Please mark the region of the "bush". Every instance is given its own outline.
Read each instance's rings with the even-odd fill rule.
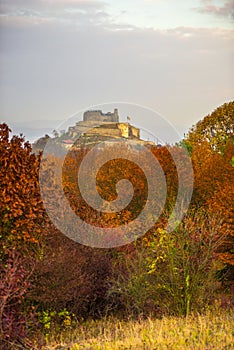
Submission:
[[[42,259],[37,262],[35,270],[33,287],[28,296],[32,301],[38,305],[40,311],[44,311],[50,309],[57,312],[65,308],[70,312],[75,314],[79,318],[90,316],[97,316],[104,312],[107,287],[107,280],[111,273],[111,257],[107,250],[95,249],[83,246],[67,238],[51,226],[51,230],[45,240],[44,251]]]
[[[182,315],[187,315],[192,311],[199,311],[208,303],[212,300],[214,292],[218,284],[214,279],[215,271],[215,252],[220,243],[220,239],[217,240],[220,226],[220,222],[214,218],[205,215],[200,213],[188,216],[184,221],[174,232],[168,233],[162,229],[158,229],[150,239],[145,237],[138,246],[135,258],[130,258],[125,260],[125,273],[120,274],[113,280],[109,293],[110,298],[125,306],[127,313],[144,314],[146,315],[152,313],[159,315],[165,314]]]
[[[26,308],[25,298],[27,290],[30,286],[30,281],[32,273],[33,262],[28,259],[26,261],[19,252],[11,251],[7,253],[9,254],[6,263],[0,262],[0,271],[1,275],[0,286],[0,331],[1,345],[3,349],[14,348],[14,346],[19,340],[28,335],[31,326],[34,321],[34,314],[33,309]]]

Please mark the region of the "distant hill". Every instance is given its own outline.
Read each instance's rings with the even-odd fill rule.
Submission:
[[[21,133],[25,136],[25,139],[31,143],[46,134],[51,135],[52,135],[53,130],[62,122],[59,120],[35,120],[31,121],[27,121],[11,122],[7,122],[7,123],[11,129],[13,134],[17,134],[17,135]]]

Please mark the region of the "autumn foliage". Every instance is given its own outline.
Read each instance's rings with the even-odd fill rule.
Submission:
[[[24,138],[20,136],[14,136],[10,139],[10,130],[6,124],[1,124],[0,129],[0,219],[1,255],[2,260],[8,249],[17,249],[23,252],[29,247],[36,247],[39,243],[39,238],[42,230],[41,225],[43,221],[43,209],[41,203],[38,180],[39,162],[39,158],[33,154],[30,144],[24,141]]]
[[[218,216],[222,219],[222,225],[220,235],[224,237],[224,242],[220,250],[219,258],[229,265],[234,265],[234,179],[234,133],[233,129],[234,123],[234,101],[223,105],[192,127],[186,139],[186,144],[192,148],[191,157],[193,163],[195,183],[192,204],[197,207],[203,207],[206,211]]]
[[[149,183],[144,171],[135,163],[120,157],[109,160],[100,168],[96,178],[96,189],[102,198],[111,203],[118,195],[116,187],[120,180],[125,179],[132,183],[133,196],[129,204],[118,212],[111,212],[106,208],[94,209],[83,199],[78,183],[78,175],[82,161],[90,151],[90,147],[84,148],[73,147],[67,154],[64,161],[56,154],[48,156],[46,160],[34,154],[30,145],[22,136],[10,136],[10,128],[5,124],[0,125],[0,260],[1,283],[0,326],[3,349],[10,349],[10,344],[17,344],[27,335],[27,331],[33,327],[33,318],[41,328],[50,321],[43,319],[43,315],[64,315],[74,314],[77,319],[102,316],[110,314],[142,316],[171,314],[176,315],[188,315],[191,310],[198,311],[214,300],[217,286],[221,284],[215,276],[223,269],[234,271],[234,142],[233,137],[234,101],[220,107],[191,128],[184,140],[177,146],[150,147],[150,151],[163,171],[167,188],[165,204],[157,199],[162,190],[160,181],[153,189],[153,206],[161,208],[161,214],[149,231],[130,244],[118,248],[102,249],[83,246],[65,236],[50,221],[42,202],[39,179],[39,169],[43,166],[45,170],[41,177],[50,208],[55,211],[61,200],[56,189],[62,185],[62,194],[75,214],[88,224],[104,229],[109,227],[117,229],[120,237],[122,233],[122,227],[135,219],[138,226],[138,216],[146,205]],[[188,151],[193,167],[194,180],[192,197],[187,213],[175,229],[169,234],[166,229],[178,196],[178,187],[182,187],[186,194],[192,184],[186,166],[187,155],[184,148]],[[85,175],[85,179],[92,175],[93,169],[100,161],[95,154]],[[87,179],[85,185],[91,197],[94,191]],[[146,164],[147,171],[151,172],[152,164]],[[61,212],[61,218],[66,221],[66,212]],[[56,167],[61,169],[61,174],[53,171]],[[178,163],[181,171],[178,176]],[[232,274],[228,276],[231,284]]]
[[[30,144],[24,141],[23,137],[13,136],[10,140],[10,130],[6,124],[1,124],[0,127],[0,229],[0,267],[1,279],[0,324],[0,335],[2,348],[7,348],[7,340],[12,342],[26,334],[28,314],[27,317],[23,312],[24,299],[27,291],[30,285],[30,278],[34,264],[32,260],[39,248],[39,241],[43,228],[43,210],[40,197],[38,180],[39,158],[32,154],[32,150]]]
[[[220,153],[224,153],[227,142],[234,142],[234,102],[233,101],[223,104],[210,114],[205,117],[195,125],[191,128],[187,136],[186,141],[194,147],[196,147],[207,142],[211,147],[213,149]]]

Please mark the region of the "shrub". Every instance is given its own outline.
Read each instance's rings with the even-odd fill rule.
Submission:
[[[25,310],[26,305],[25,300],[26,293],[30,285],[30,280],[32,272],[33,262],[28,259],[26,261],[19,252],[11,251],[8,254],[8,258],[6,262],[0,262],[0,271],[1,275],[0,286],[0,335],[2,348],[5,349],[13,347],[14,349],[14,344],[27,335],[30,329],[30,325],[34,320],[34,314],[33,309],[29,309]]]
[[[139,314],[147,314],[151,313],[160,314],[188,315],[193,310],[200,310],[212,299],[216,284],[214,277],[215,272],[214,265],[215,252],[220,243],[220,239],[217,239],[220,226],[219,220],[199,213],[187,217],[181,225],[173,232],[169,233],[162,229],[158,229],[153,236],[149,239],[145,237],[137,249],[135,258],[125,259],[125,273],[119,274],[112,282],[112,286],[109,292],[110,298],[117,299],[120,303],[124,304],[127,312]]]
[[[70,312],[75,314],[78,318],[90,316],[96,316],[101,314],[105,307],[105,300],[107,288],[107,278],[111,273],[111,258],[107,250],[95,249],[83,246],[67,238],[51,226],[51,229],[45,239],[44,251],[42,259],[37,262],[35,270],[33,287],[28,296],[33,302],[37,304],[40,310],[43,311],[50,309],[57,312],[65,308]]]

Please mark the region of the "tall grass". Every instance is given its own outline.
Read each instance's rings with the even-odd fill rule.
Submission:
[[[107,318],[99,320],[90,320],[78,325],[72,330],[68,330],[61,333],[51,334],[46,340],[44,344],[39,347],[35,344],[36,349],[50,350],[54,349],[67,350],[79,350],[83,349],[96,350],[101,350],[154,349],[173,349],[177,350],[189,349],[194,350],[233,349],[234,340],[233,321],[233,316],[230,310],[222,311],[208,311],[203,315],[197,314],[193,314],[187,317],[166,317],[159,319],[148,318],[144,320],[127,320],[125,321],[113,318]]]

